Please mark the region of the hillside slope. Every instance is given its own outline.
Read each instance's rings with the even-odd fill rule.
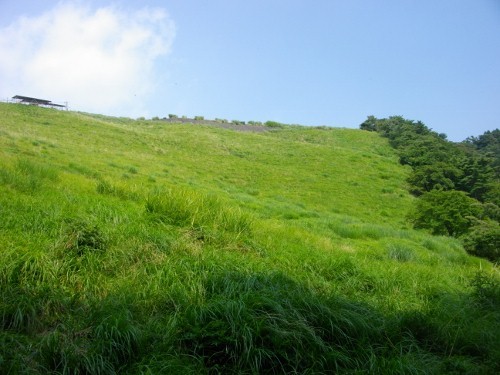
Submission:
[[[375,134],[355,130],[296,127],[269,128],[258,132],[242,132],[218,127],[125,119],[0,103],[0,238],[3,248],[0,258],[1,305],[0,366],[4,372],[59,373],[202,373],[206,372],[241,373],[339,372],[404,373],[494,373],[498,362],[498,276],[490,263],[466,255],[458,241],[413,231],[405,223],[414,199],[405,191],[408,173],[384,139]]]

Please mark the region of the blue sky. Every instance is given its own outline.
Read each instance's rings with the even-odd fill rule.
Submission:
[[[62,102],[67,101],[72,109],[121,116],[166,116],[170,114],[249,121],[273,120],[288,123],[357,128],[370,114],[380,118],[395,115],[424,122],[428,126],[456,141],[500,127],[500,0],[328,0],[210,0],[78,1],[0,0],[0,98],[4,99],[17,94],[40,97]]]

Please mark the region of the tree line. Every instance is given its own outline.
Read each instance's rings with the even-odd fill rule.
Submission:
[[[401,163],[413,168],[408,180],[410,192],[418,198],[414,209],[408,217],[415,229],[425,229],[436,235],[446,235],[459,238],[468,252],[474,255],[484,257],[497,262],[500,258],[500,129],[488,131],[477,137],[470,137],[459,143],[448,141],[445,134],[435,132],[420,121],[407,120],[400,116],[378,119],[370,115],[360,126],[360,129],[377,132],[388,139],[391,146],[397,150]]]

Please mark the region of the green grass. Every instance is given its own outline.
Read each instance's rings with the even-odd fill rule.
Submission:
[[[294,126],[268,127],[267,132],[249,133],[208,126],[173,124],[61,111],[11,104],[0,105],[0,373],[108,374],[171,373],[258,373],[491,374],[499,372],[499,280],[497,268],[489,262],[469,256],[457,240],[412,230],[406,221],[414,200],[405,190],[408,173],[385,140],[372,133],[347,129],[310,128]]]

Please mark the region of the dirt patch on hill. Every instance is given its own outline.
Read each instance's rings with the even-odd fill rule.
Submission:
[[[188,124],[196,124],[201,125],[214,126],[237,131],[246,132],[253,132],[257,133],[264,132],[272,130],[270,127],[262,125],[257,125],[237,124],[225,122],[221,122],[214,120],[200,120],[189,118],[164,118],[161,120],[173,124],[177,123]]]

